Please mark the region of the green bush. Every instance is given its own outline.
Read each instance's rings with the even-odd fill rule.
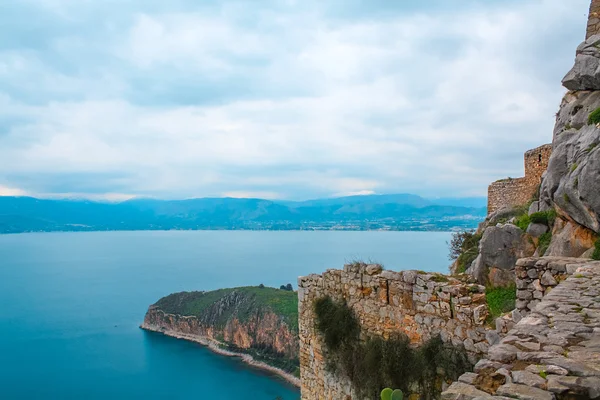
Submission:
[[[344,304],[340,304],[335,302],[328,296],[315,300],[314,307],[316,317],[317,329],[322,333],[325,343],[329,349],[336,350],[342,346],[344,342],[353,341],[357,339],[360,332],[360,327],[351,309]]]
[[[515,225],[524,231],[526,231],[531,221],[529,215],[526,213],[525,213],[517,217],[516,218]]]
[[[453,233],[451,241],[449,244],[450,250],[449,258],[452,260],[457,260],[457,272],[461,273],[465,272],[466,268],[474,261],[478,254],[479,243],[482,237],[482,234],[477,234],[473,231],[465,231],[461,232],[457,232]]]
[[[595,243],[595,249],[592,255],[592,259],[596,260],[600,260],[600,237]]]
[[[330,371],[343,374],[349,379],[360,398],[377,398],[383,386],[399,388],[406,393],[410,393],[409,389],[417,385],[422,399],[439,398],[440,378],[455,380],[463,373],[472,368],[465,351],[443,343],[439,337],[435,337],[418,348],[411,346],[410,341],[406,335],[399,334],[386,340],[378,336],[369,338],[365,342],[359,339],[360,326],[351,309],[345,304],[332,301],[328,296],[315,301],[315,308],[317,319],[317,328],[329,350],[327,364]],[[339,316],[342,316],[343,330],[339,326]],[[338,316],[337,320],[331,316]],[[342,336],[345,331],[347,336]]]
[[[539,239],[538,250],[539,255],[542,256],[544,255],[550,244],[552,238],[552,234],[551,232],[547,232],[543,234],[542,234]]]
[[[538,223],[548,225],[548,216],[546,212],[535,212],[529,216],[531,224],[532,223]]]
[[[589,114],[588,120],[588,124],[590,125],[594,125],[600,123],[600,107],[598,108]]]
[[[553,226],[557,216],[556,209],[551,209],[551,210],[533,213],[529,217],[531,223],[539,223],[544,224],[550,227]]]
[[[515,308],[516,298],[516,285],[512,285],[507,287],[488,287],[486,290],[486,298],[490,314],[490,320],[493,321],[505,313],[511,311]]]

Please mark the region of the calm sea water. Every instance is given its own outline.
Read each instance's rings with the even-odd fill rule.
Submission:
[[[249,367],[237,360],[216,355],[198,345],[142,331],[137,326],[142,322],[147,306],[166,294],[184,290],[207,290],[225,287],[263,284],[277,287],[288,282],[296,286],[296,277],[331,268],[341,268],[345,261],[361,258],[381,262],[389,269],[419,269],[443,272],[447,270],[447,233],[387,232],[278,232],[210,231],[186,232],[152,232],[44,233],[0,236],[0,399],[114,399],[135,398],[158,399],[208,399],[241,398],[257,400],[272,400],[279,396],[286,400],[299,399],[299,392],[278,378]]]

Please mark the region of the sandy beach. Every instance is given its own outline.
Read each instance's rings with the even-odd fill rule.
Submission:
[[[139,327],[145,330],[164,334],[164,335],[183,340],[185,340],[197,343],[207,347],[212,351],[218,354],[230,357],[237,357],[242,359],[247,364],[257,368],[271,372],[278,375],[294,386],[300,387],[300,379],[278,368],[272,366],[260,361],[255,360],[250,354],[238,353],[227,350],[220,347],[221,343],[213,339],[196,335],[186,334],[170,330],[164,330],[159,327],[144,323]]]

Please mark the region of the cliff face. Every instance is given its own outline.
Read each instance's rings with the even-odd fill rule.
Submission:
[[[556,224],[551,247],[547,255],[579,256],[593,245],[596,235],[600,230],[600,153],[598,145],[600,142],[600,131],[598,123],[589,119],[591,114],[600,108],[600,35],[595,35],[590,37],[578,47],[574,68],[563,78],[563,85],[570,90],[564,97],[559,110],[553,135],[553,152],[550,159],[547,172],[543,180],[540,199],[542,207],[556,209],[563,220],[561,224]]]
[[[296,293],[270,288],[239,288],[219,290],[212,292],[188,292],[176,293],[163,298],[149,308],[144,320],[143,328],[195,337],[204,341],[221,343],[234,350],[241,350],[249,352],[263,361],[291,371],[298,360],[297,298]]]

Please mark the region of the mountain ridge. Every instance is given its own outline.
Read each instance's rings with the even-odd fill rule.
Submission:
[[[0,233],[14,233],[44,231],[150,230],[168,230],[173,229],[192,230],[211,229],[288,230],[325,229],[348,230],[443,230],[473,228],[486,213],[485,207],[469,207],[457,205],[442,205],[416,195],[404,194],[355,196],[301,201],[284,201],[253,198],[202,198],[178,200],[163,200],[142,198],[113,203],[74,199],[59,200],[55,199],[40,199],[32,197],[0,197]]]

